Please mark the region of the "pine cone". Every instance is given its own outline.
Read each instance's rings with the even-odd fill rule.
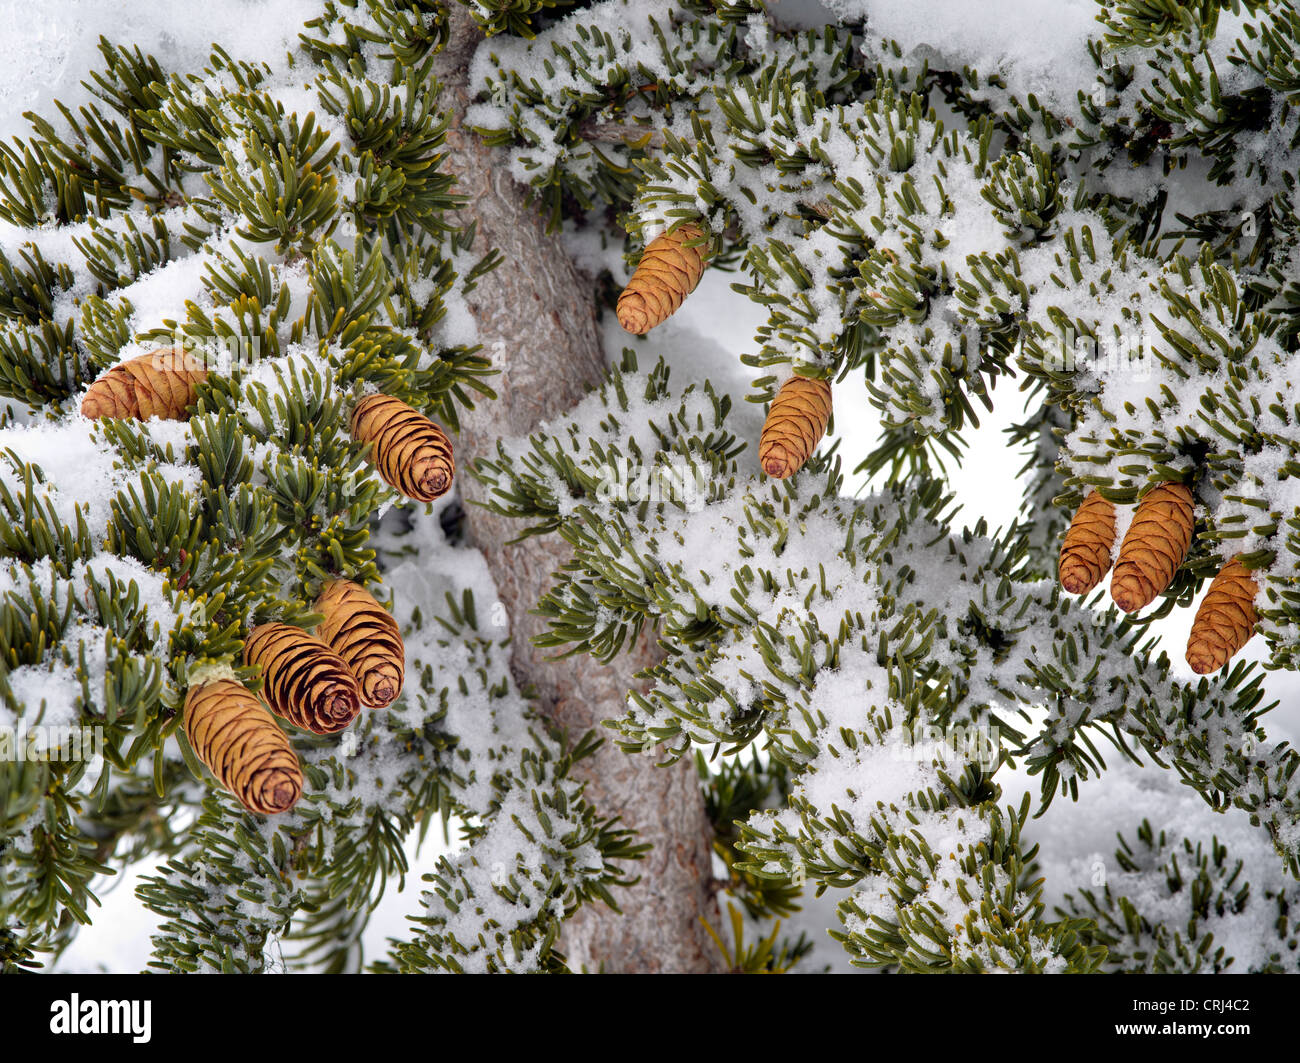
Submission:
[[[298,758],[289,741],[260,700],[235,679],[220,679],[189,687],[185,702],[184,725],[192,749],[220,782],[250,811],[266,815],[287,811],[299,800],[304,785]]]
[[[297,628],[281,623],[257,625],[249,634],[244,646],[244,663],[259,668],[264,682],[264,696],[272,711],[297,726],[317,734],[331,734],[345,729],[358,715],[360,708],[360,691],[356,680],[343,660],[319,639]]]
[[[314,608],[326,617],[316,632],[345,662],[359,683],[363,702],[373,708],[384,708],[397,698],[403,686],[405,661],[403,640],[397,622],[362,586],[348,580],[335,580],[324,586]]]
[[[832,403],[830,386],[826,381],[793,376],[785,382],[772,402],[762,430],[759,447],[759,461],[764,472],[771,477],[784,479],[798,471],[809,458],[826,430]]]
[[[1111,552],[1116,534],[1116,515],[1114,506],[1093,489],[1078,508],[1065,536],[1060,553],[1059,568],[1060,583],[1067,592],[1074,594],[1086,594],[1096,587],[1111,567]]]
[[[351,431],[355,440],[372,444],[369,459],[385,482],[409,498],[429,503],[445,494],[451,487],[455,471],[451,441],[438,425],[399,399],[385,395],[370,395],[358,402],[351,418]]]
[[[641,335],[660,324],[678,310],[685,299],[698,285],[705,266],[706,252],[703,246],[684,247],[685,243],[704,239],[705,232],[696,225],[687,224],[657,237],[648,244],[627,286],[619,296],[616,311],[619,323],[628,332]]]
[[[1190,488],[1176,482],[1159,484],[1141,499],[1122,544],[1111,582],[1111,597],[1124,612],[1134,612],[1149,604],[1168,587],[1190,548],[1194,525],[1194,502]]]
[[[1211,583],[1198,608],[1187,645],[1186,658],[1193,671],[1199,674],[1208,674],[1224,666],[1252,637],[1257,618],[1254,602],[1259,587],[1238,558],[1233,558],[1224,565]]]
[[[130,359],[115,365],[91,384],[82,402],[81,413],[89,419],[116,418],[145,420],[155,416],[165,420],[184,420],[187,409],[196,399],[196,385],[207,377],[208,372],[202,363],[180,348],[166,348]]]

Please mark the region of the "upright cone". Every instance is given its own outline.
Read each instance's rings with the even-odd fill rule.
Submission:
[[[1190,548],[1194,525],[1194,502],[1190,488],[1176,481],[1158,485],[1141,499],[1121,546],[1111,582],[1111,597],[1124,612],[1134,612],[1148,605],[1168,587]]]
[[[1114,506],[1094,489],[1087,496],[1077,510],[1063,541],[1059,561],[1059,576],[1062,587],[1071,594],[1086,594],[1096,587],[1111,567],[1111,553],[1116,535],[1116,515]]]
[[[685,243],[703,240],[705,232],[696,225],[687,224],[657,237],[648,244],[627,286],[620,295],[616,310],[619,323],[628,333],[644,334],[671,316],[698,284],[705,266],[705,252],[702,246],[685,247]]]
[[[272,711],[299,727],[317,734],[337,733],[347,727],[360,712],[360,692],[357,681],[341,658],[319,639],[297,628],[281,623],[257,625],[249,634],[244,646],[245,665],[259,668],[264,682],[264,696]]]
[[[759,463],[768,476],[780,479],[788,478],[800,469],[812,454],[826,429],[832,406],[831,387],[826,381],[794,376],[785,382],[772,402],[761,433],[759,449]]]
[[[213,774],[248,810],[267,816],[291,809],[301,796],[304,783],[299,761],[288,739],[262,703],[240,683],[232,679],[221,679],[189,687],[185,702],[184,725],[192,749]]]
[[[355,440],[372,444],[369,459],[386,482],[407,497],[424,502],[430,502],[445,494],[452,484],[455,470],[451,441],[439,426],[419,412],[395,397],[379,394],[364,397],[354,409],[350,429]]]
[[[91,384],[82,402],[81,413],[89,419],[114,418],[146,420],[154,416],[167,420],[182,420],[196,397],[196,385],[209,375],[203,364],[181,348],[166,348],[136,357],[115,365]]]
[[[364,704],[372,708],[384,708],[397,698],[402,688],[405,668],[404,646],[398,622],[361,586],[348,580],[335,580],[325,585],[316,603],[316,610],[326,617],[316,632],[346,663],[359,683]]]
[[[1223,667],[1249,640],[1253,634],[1257,618],[1254,602],[1259,587],[1238,558],[1233,558],[1222,567],[1212,582],[1198,608],[1187,645],[1186,658],[1193,671],[1199,674],[1207,674]]]

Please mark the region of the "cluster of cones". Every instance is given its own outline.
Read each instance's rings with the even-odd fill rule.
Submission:
[[[698,225],[684,224],[655,238],[647,245],[629,282],[618,299],[616,313],[621,326],[629,332],[641,336],[676,312],[701,279],[706,263],[707,235]],[[781,480],[793,475],[807,462],[826,430],[831,412],[831,388],[826,380],[795,376],[788,379],[773,399],[760,437],[759,464],[767,475]]]
[[[1130,614],[1145,607],[1167,589],[1190,549],[1194,523],[1192,492],[1184,484],[1170,482],[1158,485],[1141,500],[1116,558],[1110,588],[1115,604]],[[706,264],[707,234],[698,225],[682,224],[650,241],[617,304],[618,321],[629,333],[644,334],[674,314],[698,284]],[[1187,648],[1187,661],[1198,674],[1220,669],[1252,636],[1257,619],[1254,603],[1258,587],[1239,558],[1233,558],[1219,571],[1200,603]],[[759,462],[766,475],[776,478],[788,478],[806,463],[826,430],[831,410],[831,390],[827,381],[795,376],[785,382],[771,403],[760,440]],[[1115,507],[1094,490],[1079,507],[1062,546],[1059,572],[1062,586],[1071,593],[1086,594],[1096,587],[1111,568],[1116,531]]]
[[[1141,498],[1115,559],[1110,586],[1111,597],[1124,612],[1131,613],[1146,607],[1168,588],[1190,549],[1194,526],[1194,502],[1191,490],[1184,484],[1169,481],[1158,485]],[[1254,603],[1259,587],[1238,557],[1233,557],[1217,573],[1198,607],[1186,650],[1186,660],[1198,675],[1219,670],[1251,639],[1257,620]],[[1116,507],[1093,489],[1079,507],[1064,538],[1059,561],[1059,579],[1066,592],[1085,595],[1094,589],[1111,569],[1116,530]]]
[[[1192,492],[1184,484],[1160,483],[1141,500],[1115,561],[1110,590],[1116,605],[1130,614],[1145,607],[1167,589],[1190,549],[1194,523]],[[682,224],[650,241],[617,304],[617,318],[624,329],[635,334],[646,333],[675,313],[699,282],[706,264],[707,235],[698,225]],[[759,461],[764,473],[777,479],[791,476],[806,463],[826,430],[831,410],[831,390],[827,381],[795,376],[785,382],[771,403],[760,440]],[[1187,662],[1202,675],[1222,667],[1251,638],[1257,619],[1254,602],[1258,587],[1238,557],[1221,568],[1199,606],[1187,648]],[[1079,507],[1059,555],[1061,584],[1070,593],[1085,594],[1095,588],[1110,569],[1117,525],[1114,506],[1094,490]]]
[[[397,622],[363,587],[348,580],[336,580],[324,585],[315,607],[325,617],[314,634],[279,622],[254,626],[244,643],[243,663],[261,672],[264,701],[234,678],[220,678],[191,685],[186,696],[184,725],[193,751],[221,783],[249,810],[266,815],[284,812],[297,802],[304,786],[300,764],[287,736],[274,720],[272,714],[316,735],[334,734],[348,727],[363,708],[385,709],[401,692],[405,670],[404,646]]]
[[[270,815],[290,809],[301,796],[303,779],[296,753],[271,714],[316,734],[335,734],[351,724],[363,705],[383,709],[400,694],[404,675],[404,649],[398,625],[364,588],[347,580],[326,583],[315,606],[325,619],[314,635],[282,623],[255,626],[244,644],[244,664],[259,670],[264,682],[264,702],[232,677],[192,684],[185,700],[185,728],[194,751],[216,778],[252,811]],[[429,503],[449,491],[455,474],[452,442],[438,425],[396,397],[376,393],[362,398],[353,409],[349,428],[354,439],[368,445],[367,456],[383,480],[406,497]],[[88,418],[184,420],[209,370],[188,351],[168,347],[118,363],[90,385],[80,411]]]

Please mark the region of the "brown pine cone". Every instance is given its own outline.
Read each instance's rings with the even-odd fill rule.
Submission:
[[[704,239],[705,232],[697,225],[685,224],[652,240],[646,247],[630,280],[618,299],[616,310],[618,322],[628,333],[644,334],[665,320],[678,310],[685,299],[697,286],[703,273],[706,260],[706,250],[703,245],[688,247],[682,245]]]
[[[395,397],[377,394],[368,396],[358,402],[352,414],[351,431],[356,441],[372,444],[368,459],[386,482],[407,497],[428,503],[445,494],[451,487],[455,471],[451,441],[439,426],[413,408]]]
[[[1211,583],[1198,608],[1187,645],[1186,659],[1196,674],[1207,674],[1223,667],[1252,637],[1257,620],[1254,600],[1258,591],[1258,585],[1238,558],[1233,558],[1224,565]]]
[[[192,750],[227,790],[252,812],[269,815],[287,811],[299,801],[303,788],[303,778],[297,757],[289,741],[261,701],[235,679],[219,679],[189,687],[185,700],[184,725]]]
[[[768,476],[780,479],[788,478],[800,469],[812,454],[826,429],[832,407],[831,388],[826,381],[801,377],[792,377],[784,383],[772,402],[761,433],[759,448],[759,463]]]
[[[1062,587],[1069,593],[1086,594],[1096,587],[1111,567],[1111,552],[1116,534],[1116,514],[1114,506],[1094,489],[1087,496],[1077,510],[1063,541],[1059,562],[1059,576]]]
[[[114,418],[146,420],[155,416],[165,420],[184,420],[189,406],[196,400],[196,385],[207,377],[208,372],[201,362],[181,348],[166,348],[136,357],[115,365],[91,384],[82,402],[81,413],[89,419]]]
[[[1122,544],[1111,581],[1111,597],[1123,611],[1132,613],[1148,605],[1168,587],[1185,558],[1190,547],[1194,526],[1194,503],[1191,490],[1181,483],[1168,482],[1159,485],[1141,498]]]
[[[349,580],[334,580],[323,587],[315,607],[325,618],[316,633],[343,659],[359,683],[364,704],[373,708],[385,708],[397,698],[403,686],[405,662],[403,641],[397,621],[361,586]]]
[[[360,712],[360,691],[356,680],[343,660],[318,638],[292,626],[281,623],[260,624],[250,632],[244,644],[244,664],[259,668],[264,682],[263,694],[272,711],[297,726],[317,734],[331,734],[345,729]]]

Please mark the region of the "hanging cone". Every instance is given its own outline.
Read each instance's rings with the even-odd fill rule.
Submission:
[[[360,691],[356,680],[343,660],[319,639],[297,628],[281,623],[257,625],[249,634],[244,644],[244,664],[260,669],[264,683],[263,694],[272,711],[297,726],[317,734],[329,734],[344,730],[360,711]]]
[[[1077,510],[1063,541],[1059,562],[1059,576],[1062,587],[1071,594],[1086,594],[1096,587],[1111,567],[1111,552],[1116,534],[1116,515],[1114,506],[1094,489],[1087,496]]]
[[[800,469],[812,454],[826,429],[832,406],[830,385],[826,381],[793,376],[784,383],[772,402],[762,430],[759,447],[759,461],[764,472],[769,476],[780,479],[788,478]]]
[[[1186,660],[1196,674],[1207,674],[1223,667],[1252,637],[1257,619],[1254,602],[1259,586],[1236,557],[1222,567],[1210,585],[1198,608],[1187,645]]]
[[[454,461],[451,441],[437,424],[397,398],[376,394],[362,399],[353,410],[350,433],[359,442],[372,443],[368,459],[386,482],[407,497],[424,502],[433,501],[448,491],[454,478]]]
[[[227,790],[252,812],[269,815],[287,811],[299,800],[304,785],[298,758],[289,741],[261,701],[235,679],[220,679],[189,687],[185,701],[184,726],[193,751]]]
[[[403,641],[397,622],[362,586],[348,580],[335,580],[324,586],[314,608],[325,617],[316,633],[343,659],[359,683],[364,704],[373,708],[385,708],[398,697],[403,685],[405,662]]]
[[[81,413],[89,419],[114,418],[146,420],[155,416],[165,420],[184,420],[187,408],[196,400],[196,385],[207,377],[208,373],[202,363],[180,348],[167,348],[139,356],[115,365],[91,384],[82,402]]]
[[[1176,482],[1169,482],[1158,485],[1141,499],[1122,544],[1110,585],[1112,598],[1123,611],[1132,613],[1148,605],[1168,587],[1190,548],[1194,525],[1194,502],[1190,488]]]
[[[644,334],[671,316],[698,284],[705,266],[706,252],[704,246],[685,247],[685,243],[703,240],[706,234],[697,225],[687,224],[657,237],[648,244],[627,286],[619,296],[616,311],[619,323],[628,333]]]

